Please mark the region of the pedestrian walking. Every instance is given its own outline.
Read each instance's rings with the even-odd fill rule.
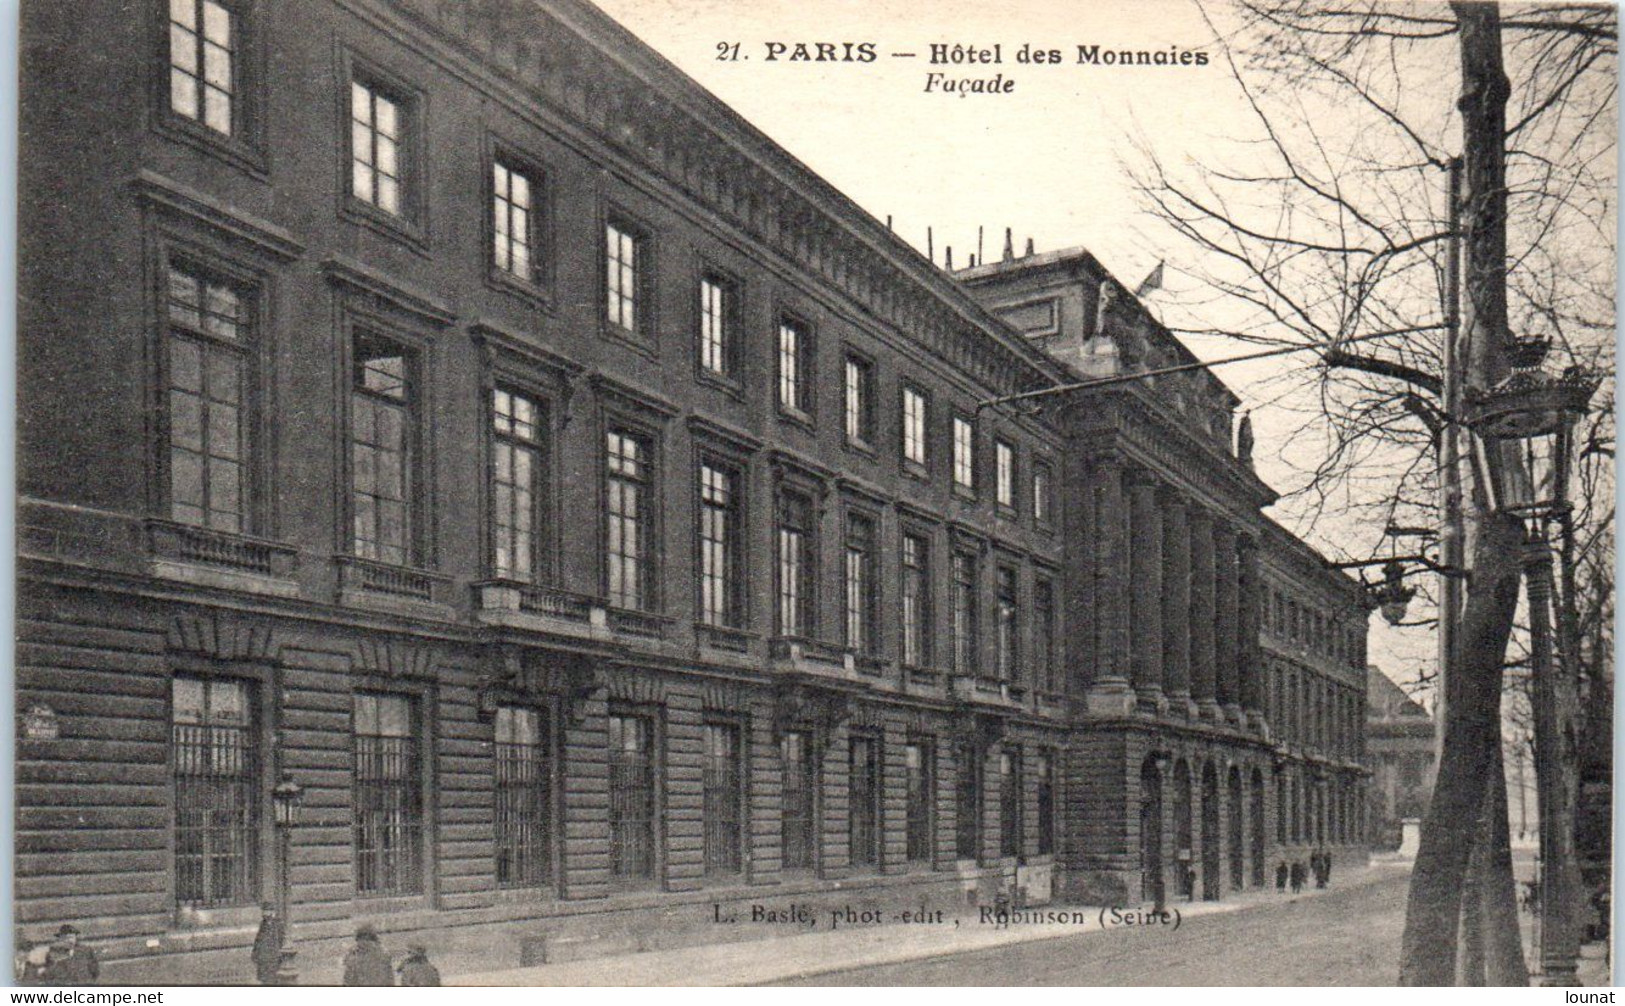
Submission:
[[[14,974],[17,985],[40,985],[41,974],[48,950],[46,945],[36,943],[18,931],[14,961]]]
[[[1294,895],[1300,893],[1304,883],[1305,877],[1305,869],[1302,861],[1295,861],[1291,864],[1290,871],[1290,880],[1291,890]]]
[[[1322,850],[1313,854],[1312,863],[1317,889],[1324,889],[1327,884],[1327,854]]]
[[[394,986],[394,973],[389,959],[382,948],[374,925],[364,923],[356,928],[354,945],[344,959],[343,985],[348,986]]]
[[[40,984],[69,986],[94,983],[99,975],[99,960],[94,949],[79,944],[79,930],[71,924],[63,924],[58,930],[47,953],[40,975]]]
[[[407,954],[397,969],[400,979],[398,984],[403,987],[439,987],[441,983],[439,971],[428,960],[426,946],[420,943],[409,944]]]
[[[1278,891],[1284,893],[1287,887],[1289,876],[1289,869],[1285,861],[1279,861],[1276,873],[1276,887]]]
[[[1331,853],[1328,851],[1323,853],[1324,881],[1321,886],[1324,887],[1329,886],[1332,871],[1333,859]]]
[[[252,949],[251,955],[255,968],[257,979],[261,985],[280,985],[278,977],[281,970],[282,951],[285,935],[285,925],[274,903],[268,902],[262,905],[262,916]]]

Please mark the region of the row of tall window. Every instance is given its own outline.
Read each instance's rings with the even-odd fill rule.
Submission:
[[[1265,616],[1267,629],[1280,638],[1298,643],[1313,652],[1323,655],[1341,663],[1359,667],[1364,656],[1361,644],[1365,624],[1357,617],[1353,624],[1346,624],[1330,615],[1287,597],[1279,591],[1271,590],[1267,592]]]
[[[1364,697],[1355,689],[1301,669],[1276,667],[1270,673],[1268,698],[1271,704],[1269,719],[1279,737],[1283,740],[1352,759],[1361,756],[1361,740],[1364,730]]]
[[[254,684],[238,678],[176,675],[172,684],[176,898],[184,906],[209,907],[251,903],[259,896],[263,774],[261,770],[262,724]],[[424,709],[416,695],[361,691],[352,697],[353,800],[352,837],[357,895],[366,897],[421,894],[424,890],[425,810]],[[520,705],[498,705],[492,722],[493,844],[495,880],[499,887],[547,888],[558,881],[559,801],[565,787],[560,740],[547,709]],[[853,730],[847,742],[849,860],[856,868],[877,868],[884,861],[885,773],[901,771],[906,861],[926,864],[936,858],[937,750],[934,738],[911,736],[902,746],[900,763],[888,767],[880,734]],[[661,865],[664,840],[660,718],[655,711],[613,708],[607,720],[609,870],[612,878],[630,882],[653,879]],[[742,721],[716,718],[702,725],[702,806],[704,875],[723,878],[741,873],[746,859],[748,767]],[[996,754],[1001,856],[1048,855],[1054,851],[1055,779],[1051,752],[1004,745]],[[788,871],[817,868],[824,803],[820,733],[788,729],[779,740],[781,866]],[[957,856],[980,857],[984,749],[967,743],[956,749]],[[1036,799],[1035,846],[1028,850],[1024,798],[1031,781]]]

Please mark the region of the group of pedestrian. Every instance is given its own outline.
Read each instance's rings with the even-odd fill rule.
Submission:
[[[1276,871],[1276,886],[1278,891],[1285,892],[1289,886],[1293,894],[1300,893],[1312,872],[1317,888],[1323,889],[1328,886],[1332,867],[1332,858],[1330,853],[1324,850],[1318,850],[1310,854],[1308,865],[1301,861],[1294,861],[1289,864],[1284,860],[1279,862]]]
[[[1317,888],[1323,889],[1328,886],[1332,868],[1332,856],[1327,850],[1321,849],[1311,854],[1310,861],[1310,868],[1314,874]]]
[[[94,949],[79,943],[80,931],[71,924],[62,924],[50,941],[35,942],[19,931],[13,968],[18,985],[69,986],[91,984],[99,977],[99,960]]]
[[[390,958],[383,948],[375,927],[370,924],[363,924],[357,927],[354,945],[344,959],[343,984],[347,986],[373,986],[438,987],[441,983],[438,969],[429,961],[426,946],[420,943],[410,944],[401,962],[392,966]]]

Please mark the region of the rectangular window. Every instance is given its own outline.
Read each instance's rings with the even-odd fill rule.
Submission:
[[[423,807],[415,703],[409,696],[357,693],[354,698],[355,790],[354,831],[357,894],[366,896],[422,894]]]
[[[999,507],[1013,509],[1016,504],[1015,496],[1016,470],[1015,448],[1010,444],[1001,440],[995,440],[996,502]]]
[[[619,429],[611,429],[606,436],[606,540],[607,596],[611,606],[642,611],[653,606],[650,578],[653,545],[650,539],[650,497],[651,449],[647,440]]]
[[[493,194],[492,209],[493,265],[500,271],[526,281],[533,281],[536,276],[535,180],[528,174],[498,159],[493,162]]]
[[[606,224],[606,256],[605,260],[606,316],[610,323],[632,334],[643,332],[643,308],[640,289],[643,248],[643,238],[630,225],[613,220]]]
[[[979,859],[982,808],[980,755],[977,746],[968,743],[960,746],[956,752],[957,772],[955,792],[956,816],[956,854],[959,859]]]
[[[740,572],[741,551],[739,541],[741,527],[737,473],[706,460],[699,467],[700,495],[700,553],[701,620],[706,624],[721,627],[736,627],[741,623]]]
[[[999,758],[1000,780],[1000,855],[1007,857],[1021,855],[1022,839],[1022,795],[1023,783],[1020,752],[1001,751]]]
[[[812,395],[811,350],[809,334],[805,326],[796,320],[786,317],[780,319],[778,337],[778,403],[783,408],[810,415],[812,411]]]
[[[553,761],[548,720],[540,710],[526,707],[502,706],[497,709],[494,727],[494,813],[496,880],[501,887],[539,887],[553,882],[553,810],[554,804]]]
[[[167,403],[170,516],[177,522],[235,533],[249,531],[247,512],[247,424],[244,412],[247,387],[249,333],[247,299],[238,289],[176,264],[171,264],[168,277]]]
[[[351,80],[351,142],[352,196],[391,215],[402,215],[404,178],[402,149],[404,124],[403,101],[366,81]]]
[[[854,867],[873,867],[879,864],[881,835],[880,820],[880,788],[878,743],[875,737],[856,735],[849,738],[850,815],[849,820],[850,858]]]
[[[865,446],[874,444],[874,381],[873,366],[867,361],[854,356],[848,356],[845,362],[844,381],[845,393],[844,402],[845,434],[848,442]]]
[[[624,879],[645,879],[654,877],[656,813],[654,783],[654,746],[652,721],[645,716],[611,715],[608,719],[610,792],[609,820],[610,830],[609,863],[612,877]]]
[[[416,459],[414,430],[416,406],[415,370],[413,358],[397,344],[365,334],[356,337],[352,373],[351,412],[351,439],[353,550],[358,557],[407,566],[414,560],[412,498]]]
[[[816,829],[815,810],[816,770],[810,734],[803,731],[788,731],[781,740],[782,805],[781,832],[782,866],[784,870],[807,870],[813,867]]]
[[[733,724],[709,723],[704,728],[703,801],[704,829],[704,869],[707,876],[738,874],[742,862],[742,768],[740,730]]]
[[[1034,613],[1034,640],[1035,654],[1034,679],[1040,688],[1051,695],[1060,692],[1057,676],[1057,663],[1055,655],[1055,603],[1053,582],[1045,577],[1035,581],[1033,601]]]
[[[924,393],[912,387],[904,386],[902,393],[902,455],[905,462],[925,468],[928,463],[927,440],[928,418],[928,402]]]
[[[1055,783],[1053,757],[1045,751],[1036,757],[1034,767],[1037,790],[1036,796],[1037,822],[1037,855],[1052,855],[1055,844]]]
[[[538,552],[543,540],[539,523],[541,489],[544,484],[543,424],[541,408],[533,398],[520,393],[498,388],[492,391],[491,518],[492,573],[495,577],[530,582],[538,581]]]
[[[1020,618],[1017,573],[1013,567],[999,566],[997,573],[997,669],[999,680],[1007,682],[1016,682],[1020,680]]]
[[[902,659],[905,666],[924,667],[929,665],[932,632],[929,539],[916,534],[903,534],[901,559],[902,573],[901,607],[902,623]]]
[[[845,623],[847,647],[859,653],[870,653],[876,649],[875,629],[876,589],[875,525],[871,519],[853,514],[848,516],[845,561]]]
[[[953,479],[956,486],[975,491],[975,468],[974,427],[971,421],[956,415],[953,419]]]
[[[1032,482],[1033,502],[1033,516],[1036,523],[1046,525],[1053,523],[1052,486],[1052,470],[1046,465],[1034,464]]]
[[[928,740],[918,740],[904,745],[907,817],[906,826],[906,854],[908,862],[931,862],[934,850],[933,819],[932,810],[934,803],[934,748]]]
[[[236,132],[235,112],[239,35],[237,17],[230,8],[213,0],[169,0],[170,107],[177,114],[200,122],[216,132],[229,136]]]
[[[814,630],[816,582],[813,508],[810,500],[800,494],[785,492],[780,496],[779,509],[777,554],[778,574],[778,631],[782,636],[809,636]]]
[[[184,907],[210,908],[253,903],[259,895],[259,767],[255,717],[249,685],[237,681],[176,676],[172,683],[172,734],[175,810],[175,887],[177,903]]]
[[[961,675],[974,674],[978,668],[978,618],[977,559],[973,553],[957,550],[953,557],[953,671]]]
[[[707,275],[701,279],[699,287],[699,341],[700,363],[704,370],[721,376],[731,376],[733,371],[735,293],[733,284],[715,275]]]

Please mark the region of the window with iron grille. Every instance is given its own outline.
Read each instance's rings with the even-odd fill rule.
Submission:
[[[651,445],[646,439],[623,430],[610,429],[606,441],[606,592],[611,606],[637,610],[650,609],[653,604],[651,573],[653,550],[650,515]]]
[[[783,736],[781,743],[782,804],[781,825],[782,868],[786,870],[805,870],[813,868],[816,837],[816,769],[811,737],[806,731],[788,731]]]
[[[1000,681],[1015,682],[1020,680],[1019,658],[1020,616],[1017,580],[1017,572],[1013,567],[999,566],[997,573],[997,670]]]
[[[798,493],[782,492],[779,501],[777,558],[778,572],[778,629],[782,636],[809,636],[814,630],[814,600],[816,587],[815,546],[812,503],[808,498]]]
[[[391,215],[403,215],[404,163],[403,151],[406,103],[397,95],[368,80],[354,79],[351,83],[350,117],[352,194],[355,198]]]
[[[610,827],[610,873],[620,879],[648,879],[653,877],[656,863],[656,819],[653,721],[647,717],[631,715],[612,715],[608,719],[610,791],[609,821]]]
[[[1034,464],[1032,477],[1033,515],[1035,522],[1041,525],[1047,525],[1053,523],[1052,473],[1048,465]]]
[[[1002,440],[995,440],[996,503],[999,507],[1014,509],[1015,505],[1016,466],[1015,449],[1011,444]]]
[[[902,455],[905,462],[924,468],[928,465],[928,401],[924,392],[914,387],[905,385],[902,391]]]
[[[642,272],[645,240],[640,232],[625,220],[613,219],[606,224],[605,266],[606,316],[608,322],[629,333],[638,334],[643,331],[645,309],[641,301]]]
[[[906,854],[908,862],[928,862],[932,860],[934,849],[933,821],[934,787],[934,745],[928,740],[922,739],[906,743],[903,748],[906,786],[907,815],[906,828]]]
[[[178,906],[205,908],[251,904],[259,894],[259,807],[258,746],[251,690],[244,681],[176,676],[172,683],[172,735],[175,799],[175,892]]]
[[[245,415],[250,331],[248,297],[237,288],[178,262],[169,266],[167,305],[168,331],[167,348],[168,488],[170,517],[177,522],[235,533],[248,532],[248,424]]]
[[[779,321],[778,342],[778,403],[783,408],[809,415],[812,411],[811,339],[807,327],[798,320],[783,316]]]
[[[1046,693],[1055,694],[1059,692],[1058,670],[1055,655],[1055,603],[1053,582],[1047,578],[1038,578],[1034,584],[1033,606],[1034,612],[1035,679]]]
[[[953,480],[956,486],[969,490],[975,490],[975,460],[974,425],[970,420],[960,416],[954,416],[952,421],[953,441]]]
[[[1042,752],[1035,758],[1034,771],[1036,777],[1037,841],[1037,855],[1053,854],[1055,842],[1055,780],[1053,758],[1049,752]]]
[[[1023,784],[1020,752],[1006,750],[1000,752],[999,761],[1000,783],[1000,852],[1003,857],[1016,856],[1021,853],[1022,839],[1022,790]]]
[[[491,517],[492,572],[495,577],[531,582],[539,580],[539,546],[544,542],[540,520],[541,487],[545,484],[543,442],[544,426],[542,409],[532,397],[499,387],[492,392]]]
[[[975,674],[978,667],[978,617],[977,560],[974,554],[966,551],[956,551],[953,556],[954,601],[953,606],[953,671],[961,675]]]
[[[699,520],[701,619],[705,624],[722,627],[738,627],[742,621],[740,564],[743,555],[739,543],[741,528],[737,472],[708,460],[699,465],[700,516]]]
[[[871,518],[849,513],[847,521],[847,536],[845,556],[845,614],[846,646],[857,652],[866,654],[875,651],[875,611],[877,606],[875,566],[875,526]]]
[[[536,248],[536,179],[529,173],[498,158],[493,160],[492,195],[492,263],[497,270],[526,281],[534,281],[537,275]]]
[[[903,534],[901,564],[902,570],[901,610],[902,622],[902,659],[905,666],[924,667],[930,663],[932,627],[929,539],[921,535]]]
[[[709,723],[704,726],[703,799],[704,831],[704,869],[707,876],[731,875],[740,872],[742,861],[742,766],[740,730],[735,724]]]
[[[848,442],[865,446],[874,444],[874,378],[873,365],[868,361],[856,356],[849,355],[845,360],[844,377],[844,413],[845,435]]]
[[[169,0],[168,32],[169,36],[170,108],[179,115],[200,122],[218,133],[229,136],[237,132],[236,111],[239,29],[238,17],[231,7],[213,0]]]
[[[978,859],[980,854],[982,815],[982,778],[980,753],[973,743],[960,745],[956,753],[955,805],[956,809],[956,853],[959,859]]]
[[[731,282],[717,275],[710,274],[702,277],[699,287],[699,336],[700,364],[705,371],[724,376],[731,376],[734,369],[735,338],[734,331],[735,289]]]
[[[494,725],[496,881],[501,887],[538,887],[550,884],[554,878],[553,827],[554,787],[550,721],[542,710],[519,706],[499,706]]]
[[[849,827],[850,861],[855,867],[872,867],[879,864],[881,832],[879,741],[874,736],[854,735],[849,738]]]
[[[422,860],[423,838],[422,782],[417,735],[415,700],[407,696],[358,692],[354,698],[355,789],[354,824],[357,893],[364,896],[415,895],[423,892]]]
[[[414,486],[416,446],[414,432],[416,397],[414,359],[400,346],[369,334],[359,334],[355,341],[351,391],[352,548],[358,557],[407,566],[414,559],[412,496]]]

